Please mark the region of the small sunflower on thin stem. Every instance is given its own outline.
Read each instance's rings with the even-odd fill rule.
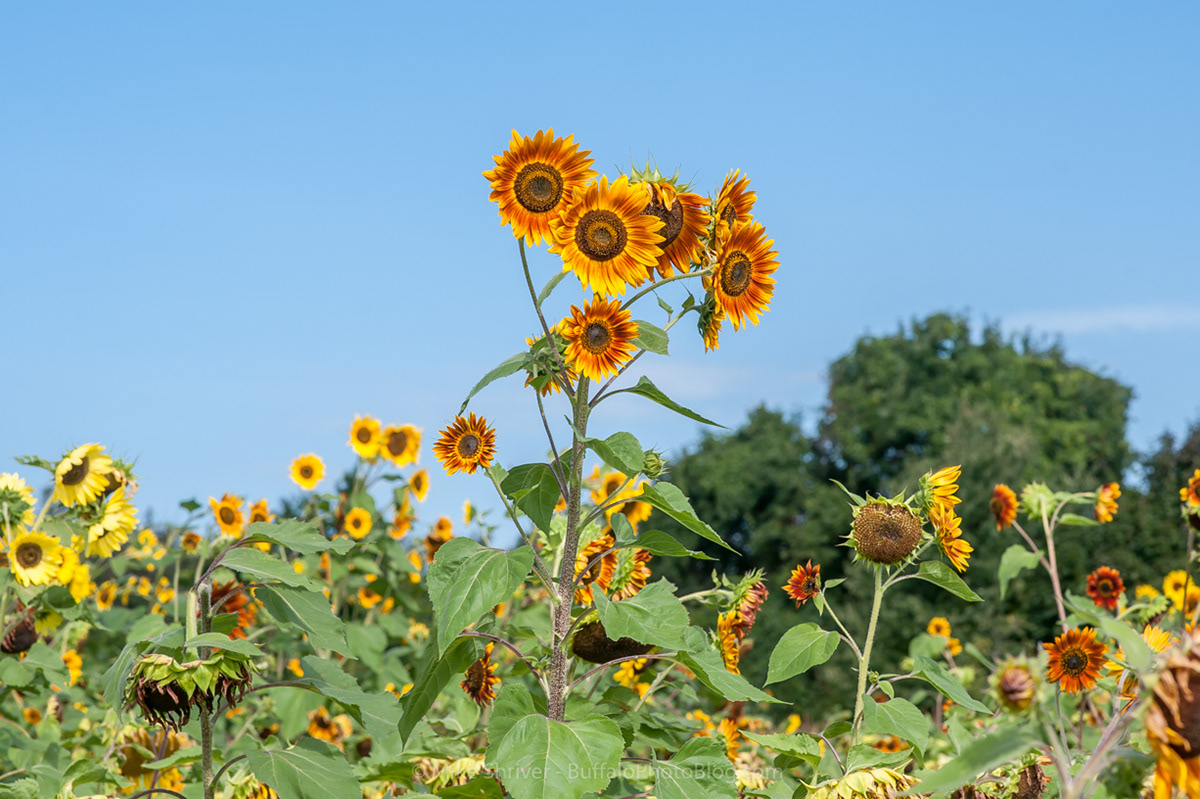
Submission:
[[[239,537],[244,526],[243,501],[240,497],[225,492],[220,501],[210,496],[210,503],[215,519],[223,534],[235,537]]]
[[[349,443],[360,457],[364,459],[370,459],[376,457],[379,453],[382,438],[380,428],[380,422],[376,419],[369,416],[364,417],[356,415],[355,419],[351,426]]]
[[[461,471],[472,475],[481,466],[486,469],[491,463],[495,453],[495,430],[488,427],[485,417],[477,417],[471,412],[469,418],[457,417],[453,423],[442,431],[438,440],[433,447],[435,455],[447,473],[451,475]]]
[[[1094,511],[1096,520],[1103,523],[1111,522],[1118,509],[1117,499],[1122,495],[1118,482],[1111,482],[1101,486],[1097,491],[1097,496]]]
[[[784,592],[790,597],[796,600],[796,607],[799,607],[821,591],[820,565],[813,566],[811,559],[803,566],[797,565],[793,570],[789,579],[783,587]]]
[[[497,665],[491,661],[490,657],[495,646],[495,642],[488,642],[485,648],[484,656],[470,665],[465,673],[465,679],[460,682],[460,686],[481,708],[492,704],[496,696],[492,687],[500,683],[500,679],[494,675]]]
[[[994,489],[993,497],[990,502],[990,510],[995,518],[997,531],[1001,530],[1013,524],[1016,519],[1019,503],[1015,492],[1008,486],[1004,484],[997,484]]]
[[[424,501],[429,489],[429,480],[427,471],[423,469],[412,474],[408,482],[408,491],[420,502]]]
[[[271,523],[276,518],[275,514],[270,513],[267,500],[264,498],[251,506],[249,512],[249,521],[251,524],[256,523]]]
[[[19,534],[12,540],[10,548],[11,553],[10,564],[18,582],[25,586],[48,584],[54,580],[63,564],[65,548],[61,546],[58,539],[39,532],[24,532]]]
[[[316,454],[309,453],[296,458],[291,465],[291,474],[292,480],[305,490],[311,491],[324,476],[324,463]]]
[[[942,505],[933,505],[930,510],[930,519],[935,529],[935,537],[938,547],[959,573],[965,571],[968,565],[970,553],[974,551],[970,543],[963,539],[960,527],[961,519],[955,514],[953,510]]]
[[[715,205],[715,213],[720,234],[727,236],[739,226],[751,220],[751,212],[757,199],[756,192],[749,190],[750,177],[741,175],[740,170],[733,170],[727,174],[719,191]]]
[[[573,305],[569,316],[561,322],[562,335],[567,343],[565,358],[567,363],[577,372],[593,380],[599,381],[618,373],[622,365],[631,359],[636,349],[633,341],[638,335],[638,326],[632,319],[630,311],[622,309],[618,300],[608,301],[596,294],[583,310]]]
[[[1107,645],[1096,641],[1094,628],[1073,628],[1056,637],[1054,642],[1042,644],[1049,653],[1047,677],[1051,682],[1058,683],[1061,690],[1069,694],[1077,693],[1081,690],[1089,690],[1094,687],[1106,662]]]
[[[1124,591],[1125,587],[1119,571],[1103,565],[1088,575],[1086,593],[1096,605],[1107,610],[1115,610],[1118,606],[1120,598]]]
[[[1190,508],[1200,508],[1200,469],[1196,469],[1185,487],[1180,489],[1180,501],[1184,503]]]
[[[122,547],[137,526],[137,511],[128,500],[124,486],[120,486],[109,496],[100,519],[88,527],[86,554],[90,556],[110,557]]]

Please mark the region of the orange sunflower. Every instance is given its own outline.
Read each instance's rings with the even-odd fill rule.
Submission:
[[[490,657],[494,648],[494,642],[490,642],[486,645],[484,656],[470,665],[465,672],[466,679],[460,682],[460,686],[481,708],[492,704],[496,696],[492,686],[500,684],[500,679],[494,675],[497,664],[491,662]]]
[[[974,548],[966,540],[961,537],[961,520],[950,507],[935,504],[930,509],[930,521],[934,524],[938,547],[951,563],[960,573],[967,569],[969,557]]]
[[[739,666],[740,652],[740,639],[736,631],[741,627],[740,613],[734,609],[718,615],[718,637],[723,661],[727,671],[736,674],[740,674]]]
[[[376,457],[379,453],[381,442],[380,422],[376,419],[369,416],[364,417],[356,415],[355,419],[351,426],[349,443],[361,458],[368,459]]]
[[[222,533],[231,536],[239,537],[244,525],[244,519],[242,507],[243,502],[240,497],[226,493],[219,502],[214,498],[210,496],[210,505]]]
[[[757,198],[755,192],[749,190],[750,177],[740,174],[740,170],[734,170],[728,173],[719,192],[715,206],[719,230],[722,234],[727,235],[741,225],[751,220],[751,212]]]
[[[492,188],[490,199],[498,203],[502,225],[511,224],[515,237],[524,238],[529,247],[551,239],[550,222],[562,212],[575,192],[583,188],[596,174],[591,168],[590,151],[579,151],[572,137],[554,138],[553,128],[537,133],[533,138],[521,136],[513,129],[509,149],[499,156],[493,156],[497,167],[482,173]]]
[[[1111,522],[1118,509],[1117,499],[1121,496],[1120,486],[1116,481],[1102,485],[1097,491],[1097,496],[1094,511],[1096,519],[1102,523]]]
[[[275,514],[270,513],[267,500],[264,498],[259,501],[250,507],[249,518],[249,523],[270,523],[276,518]]]
[[[399,427],[389,426],[382,431],[379,454],[399,468],[417,460],[420,445],[421,431],[412,425],[404,425]]]
[[[1086,592],[1096,605],[1108,610],[1113,610],[1117,608],[1119,600],[1125,589],[1122,579],[1118,570],[1103,565],[1088,575]]]
[[[710,289],[716,301],[737,331],[747,321],[757,326],[759,315],[768,309],[776,280],[772,276],[778,267],[778,252],[771,249],[775,241],[766,238],[765,228],[757,222],[751,222],[738,228],[719,250],[712,275],[705,279],[706,288]]]
[[[560,218],[551,222],[553,241],[550,252],[559,254],[564,262],[564,271],[572,270],[580,280],[583,289],[609,296],[624,294],[628,285],[637,286],[642,284],[663,255],[661,230],[665,224],[656,216],[642,214],[649,201],[649,192],[640,184],[630,184],[624,175],[611,184],[604,175],[577,194]]]
[[[820,592],[820,566],[813,566],[810,559],[805,566],[798,565],[792,572],[788,581],[783,587],[784,592],[790,597],[796,600],[796,607],[798,607]]]
[[[591,604],[593,600],[593,588],[604,591],[611,585],[616,569],[618,557],[616,552],[608,551],[615,544],[611,534],[606,534],[594,540],[580,550],[577,556],[575,572],[577,586],[575,592],[575,602],[582,604]],[[597,557],[606,552],[602,557]]]
[[[247,630],[255,623],[258,611],[258,604],[250,595],[251,590],[235,579],[227,582],[213,582],[211,598],[212,606],[218,613],[229,613],[237,615],[236,625],[229,635],[230,639],[245,639]]]
[[[952,512],[955,505],[959,504],[961,500],[956,494],[958,487],[956,481],[961,474],[961,465],[950,467],[946,467],[934,473],[928,473],[920,479],[925,497],[926,510],[932,512],[933,507],[940,506],[945,510]]]
[[[680,191],[668,181],[648,181],[642,184],[649,190],[649,201],[641,213],[657,217],[665,224],[658,232],[663,238],[662,253],[654,267],[662,278],[670,277],[676,269],[681,273],[689,271],[692,262],[699,260],[702,246],[701,237],[710,220],[705,207],[709,201],[701,195]],[[654,280],[654,273],[650,271],[649,276]]]
[[[1071,694],[1094,687],[1106,660],[1107,645],[1095,641],[1095,630],[1091,628],[1074,628],[1055,638],[1055,642],[1043,644],[1049,655],[1047,677],[1052,682],[1058,683],[1061,690]]]
[[[1192,477],[1190,478],[1186,487],[1180,489],[1180,501],[1186,503],[1191,509],[1200,506],[1200,469],[1196,469]]]
[[[487,426],[486,418],[481,417],[477,418],[472,411],[468,419],[458,416],[452,424],[442,431],[438,440],[433,447],[435,455],[442,464],[448,475],[461,471],[472,475],[480,465],[486,469],[490,464],[495,454],[495,431]]]
[[[595,295],[582,311],[576,305],[571,307],[571,316],[563,320],[562,329],[567,345],[565,356],[567,363],[578,373],[597,381],[618,373],[621,366],[631,358],[636,348],[632,342],[638,335],[638,326],[632,320],[630,311],[621,309],[619,300],[608,301],[599,295]]]
[[[990,502],[990,508],[996,522],[997,531],[1002,530],[1013,523],[1016,519],[1019,503],[1015,492],[1005,484],[997,484],[994,489],[993,497]]]

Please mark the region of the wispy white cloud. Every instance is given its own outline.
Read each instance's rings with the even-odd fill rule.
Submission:
[[[1150,333],[1200,329],[1200,307],[1165,303],[1074,309],[1051,309],[1014,314],[1004,319],[1004,327],[1013,330],[1031,329],[1038,331],[1067,334],[1125,332]]]

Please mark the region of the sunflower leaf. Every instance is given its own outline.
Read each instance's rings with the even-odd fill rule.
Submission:
[[[663,512],[696,534],[733,552],[737,551],[727,543],[708,525],[699,519],[687,498],[679,488],[669,483],[659,482],[654,485],[646,485],[639,499]]]
[[[210,632],[204,633],[186,641],[183,647],[207,647],[224,650],[240,657],[236,659],[257,658],[263,654],[256,645],[246,639],[232,639],[227,635]]]
[[[641,472],[644,460],[644,453],[640,444],[632,434],[625,432],[618,432],[603,440],[592,438],[587,439],[587,445],[607,464],[631,479]]]
[[[660,308],[661,308],[670,316],[674,314],[674,310],[672,306],[665,301],[662,297],[656,294],[657,301]]]
[[[614,640],[626,637],[643,644],[651,644],[671,649],[683,648],[685,643],[682,633],[688,626],[689,614],[674,592],[675,586],[665,579],[660,579],[630,598],[617,602],[610,601],[602,591],[594,591],[594,601],[606,634]]]
[[[991,714],[991,709],[971,696],[959,680],[937,662],[927,657],[919,656],[914,659],[913,677],[924,680],[934,686],[937,690],[960,706],[980,713]]]
[[[863,707],[864,730],[881,735],[896,735],[908,742],[915,748],[923,751],[927,748],[929,741],[929,721],[922,711],[910,702],[902,698],[897,698],[881,703],[877,702],[868,694],[864,694]]]
[[[625,547],[631,546],[646,550],[652,555],[670,557],[688,557],[705,560],[716,560],[703,552],[686,548],[672,536],[665,532],[657,530],[648,530],[641,533],[635,538],[631,536],[626,540],[618,539],[618,547]],[[628,520],[624,518],[622,514],[614,514],[613,519],[614,531],[623,520],[625,526],[629,526]]]
[[[931,792],[948,792],[973,781],[977,775],[991,770],[1007,762],[1015,760],[1032,749],[1042,746],[1040,741],[1021,728],[1010,728],[976,740],[966,747],[959,756],[935,770],[917,772],[918,784],[901,795],[906,796],[918,793],[925,795]]]
[[[738,795],[737,783],[733,767],[721,742],[708,737],[697,737],[689,740],[667,761],[655,760],[653,764],[654,776],[654,795],[660,799],[735,799]]]
[[[1058,519],[1058,523],[1063,525],[1082,526],[1096,526],[1101,523],[1095,519],[1072,513],[1062,513]]]
[[[532,568],[533,552],[527,545],[511,551],[486,548],[471,539],[455,538],[443,545],[430,568],[429,585],[430,597],[437,616],[437,650],[442,655],[459,634],[497,604],[509,600],[518,586],[522,584]]]
[[[1041,558],[1040,550],[1035,552],[1020,544],[1014,544],[1007,548],[1002,557],[998,571],[1000,598],[1004,599],[1009,583],[1023,571],[1037,566]]]
[[[403,713],[398,726],[401,738],[406,744],[417,725],[432,706],[443,689],[454,677],[462,674],[478,657],[477,638],[463,637],[454,640],[440,657],[429,647],[429,657],[415,682],[414,688],[402,698]]]
[[[967,586],[965,582],[945,564],[938,561],[925,561],[920,564],[920,569],[914,576],[939,586],[948,592],[960,598],[970,602],[982,602],[982,598]]]
[[[511,375],[525,367],[531,357],[529,352],[522,352],[510,357],[484,375],[477,384],[473,387],[464,400],[458,412],[460,416],[466,409],[472,397],[485,387],[496,380]]]
[[[669,355],[668,348],[669,336],[663,329],[643,320],[634,320],[638,327],[638,335],[632,341],[633,345],[641,349],[661,355]]]
[[[282,623],[294,625],[305,631],[311,644],[316,647],[333,651],[345,656],[350,656],[350,650],[345,638],[343,624],[340,618],[332,613],[329,601],[320,593],[284,586],[266,586],[256,591],[256,596],[276,620]],[[411,570],[411,563],[404,557],[401,562]]]
[[[712,421],[673,401],[650,381],[648,377],[642,376],[635,386],[610,392],[608,396],[624,392],[636,394],[647,398],[690,419],[706,424],[724,429],[724,426]]]
[[[809,622],[794,626],[784,634],[771,653],[766,684],[777,683],[803,673],[815,666],[826,663],[836,650],[840,641],[836,633],[823,630],[817,624]]]
[[[297,520],[289,520],[279,524],[257,522],[250,524],[246,529],[241,543],[248,544],[263,542],[273,543],[300,554],[312,554],[332,549],[339,554],[343,554],[354,546],[353,542],[344,538],[334,540],[322,535],[311,523]]]
[[[302,662],[304,674],[297,682],[309,686],[318,693],[343,705],[352,717],[378,742],[396,731],[403,712],[400,702],[389,692],[368,693],[363,690],[355,679],[329,660],[309,655],[304,657]]]
[[[536,300],[536,305],[539,309],[545,301],[565,278],[573,272],[570,271],[562,271],[553,277],[547,282],[539,293]]]
[[[239,547],[227,549],[221,558],[220,565],[233,571],[251,575],[257,578],[269,580],[276,580],[286,585],[314,590],[317,588],[310,578],[296,572],[292,566],[280,559],[254,548]]]
[[[496,745],[488,747],[485,764],[496,771],[503,784],[515,799],[578,799],[588,792],[602,792],[617,772],[624,743],[618,725],[602,716],[592,715],[570,723],[556,722],[540,714],[532,714],[518,720]]]
[[[729,672],[726,668],[721,655],[710,643],[707,636],[699,627],[688,627],[684,632],[687,651],[680,652],[678,658],[681,663],[695,674],[699,681],[726,699],[732,701],[745,701],[778,703],[782,702],[754,686],[743,676]]]
[[[331,745],[308,737],[287,750],[266,750],[250,749],[245,753],[250,770],[258,780],[271,786],[278,795],[296,799],[360,799],[362,793],[359,782],[342,753]]]

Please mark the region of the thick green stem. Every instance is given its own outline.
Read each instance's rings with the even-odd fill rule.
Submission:
[[[881,602],[885,589],[882,583],[882,568],[875,567],[875,584],[873,604],[867,634],[859,663],[858,683],[856,693],[856,701],[853,722],[852,745],[859,743],[861,722],[864,709],[864,696],[867,686],[869,661],[875,636]]]
[[[200,706],[200,717],[202,756],[202,782],[204,799],[215,799],[215,783],[213,777],[213,732],[212,715]],[[198,588],[200,615],[200,633],[211,632],[211,584],[206,580]],[[202,659],[209,657],[212,650],[205,646],[199,654]]]
[[[550,695],[547,700],[550,719],[557,721],[564,721],[567,695],[567,637],[570,630],[573,605],[575,568],[580,532],[579,527],[583,464],[586,450],[585,438],[589,411],[588,396],[589,378],[580,376],[573,403],[575,436],[572,447],[571,471],[567,496],[567,525],[562,546],[557,589],[559,600],[553,611],[554,638],[550,674]]]

